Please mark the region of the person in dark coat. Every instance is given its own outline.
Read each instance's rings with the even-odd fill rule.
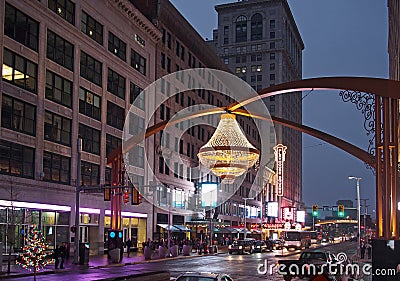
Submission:
[[[132,246],[132,242],[131,239],[129,239],[126,241],[127,252],[127,256],[128,258],[130,254],[130,250]]]
[[[362,243],[361,246],[361,259],[364,259],[366,248],[366,247],[365,243]]]
[[[61,259],[60,268],[61,269],[65,268],[64,267],[64,262],[67,255],[67,249],[65,243],[63,242],[61,246],[59,248],[59,255]]]
[[[55,262],[55,269],[58,269],[59,264],[60,260],[59,261],[60,257],[60,250],[58,245],[54,250],[53,255]]]

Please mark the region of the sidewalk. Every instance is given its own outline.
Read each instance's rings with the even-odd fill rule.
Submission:
[[[192,258],[210,255],[216,255],[214,254],[206,254],[200,255],[196,253],[193,253],[189,256],[184,256],[180,255],[176,257],[170,257],[159,259],[157,255],[153,255],[151,260],[145,260],[143,252],[134,252],[136,253],[131,253],[129,258],[125,252],[121,263],[112,263],[107,257],[107,255],[89,256],[89,265],[79,265],[73,264],[73,258],[71,257],[65,261],[64,265],[64,269],[55,269],[53,264],[47,266],[42,270],[36,273],[37,275],[50,274],[61,271],[73,271],[77,269],[88,268],[95,268],[114,267],[138,264],[178,259]],[[21,277],[33,275],[33,272],[27,270],[15,264],[11,264],[10,270],[10,274],[7,274],[7,265],[6,261],[3,261],[2,270],[0,273],[0,279],[4,279],[11,278]],[[222,254],[227,253],[228,249],[224,246],[220,246],[222,247],[218,247],[218,254]]]

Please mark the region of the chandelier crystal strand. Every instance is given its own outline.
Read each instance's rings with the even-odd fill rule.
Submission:
[[[198,154],[201,164],[209,168],[211,172],[222,179],[224,183],[233,183],[236,177],[240,176],[256,163],[259,158],[259,152],[247,139],[236,120],[236,115],[227,113],[221,115],[221,119],[216,130],[211,138],[200,150]]]

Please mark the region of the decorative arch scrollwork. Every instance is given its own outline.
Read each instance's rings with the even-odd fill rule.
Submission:
[[[339,96],[341,97],[344,102],[350,102],[355,104],[356,108],[363,114],[364,118],[364,129],[366,130],[366,134],[369,138],[368,150],[367,150],[370,154],[375,156],[376,152],[375,139],[376,130],[375,129],[376,122],[375,109],[375,96],[372,94],[355,91],[343,90],[339,92]]]

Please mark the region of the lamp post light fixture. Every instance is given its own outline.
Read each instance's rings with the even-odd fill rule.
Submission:
[[[246,219],[247,205],[247,200],[252,200],[255,198],[242,198],[242,201],[243,199],[245,203],[244,218],[244,228],[245,230],[244,235],[244,239],[246,239],[247,233]]]
[[[360,208],[361,210],[360,203],[360,187],[359,183],[362,178],[360,178],[352,176],[347,177],[351,180],[353,179],[357,181],[357,187],[356,185],[357,191],[357,214],[358,220],[357,218],[358,224],[358,238],[357,243],[358,241],[357,251],[360,258],[360,244],[361,238],[360,221]]]

